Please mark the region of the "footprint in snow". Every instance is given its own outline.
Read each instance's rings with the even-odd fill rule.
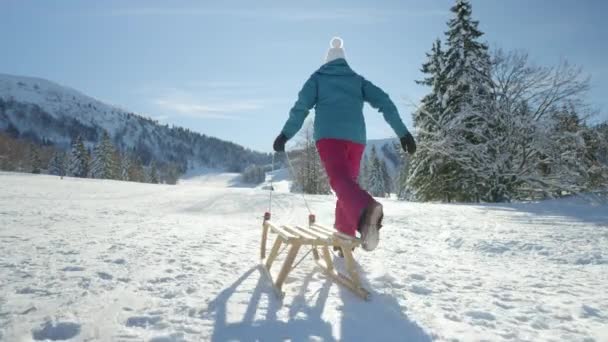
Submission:
[[[515,308],[515,306],[509,305],[501,302],[495,301],[494,304],[495,305],[503,309],[509,310]]]
[[[424,280],[427,278],[423,275],[419,274],[410,274],[410,278],[416,280]]]
[[[107,263],[111,263],[119,265],[123,265],[126,264],[126,260],[123,258],[120,258],[116,259],[109,259],[103,260]]]
[[[113,276],[112,275],[105,272],[97,272],[97,274],[101,279],[106,280],[112,280],[113,278]]]
[[[34,340],[65,340],[72,339],[80,333],[81,329],[81,325],[76,323],[70,322],[58,322],[54,323],[47,320],[41,327],[37,328],[32,331],[32,336]]]
[[[422,286],[416,285],[412,285],[410,288],[410,292],[420,295],[430,295],[432,292],[432,290],[428,288]]]
[[[597,309],[587,305],[583,304],[582,307],[582,311],[581,317],[585,318],[594,317],[600,317],[602,316],[600,310]]]
[[[84,267],[76,266],[67,266],[62,269],[62,271],[67,272],[73,272],[84,271],[85,269]]]
[[[155,325],[162,321],[162,317],[158,316],[132,316],[127,319],[126,324],[127,327],[134,327],[147,328]]]
[[[496,319],[494,315],[488,312],[482,311],[478,311],[472,310],[474,311],[469,311],[465,313],[468,316],[475,319],[492,321]]]

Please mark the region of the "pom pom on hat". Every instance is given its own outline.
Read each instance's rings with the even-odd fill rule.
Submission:
[[[343,44],[343,40],[339,37],[333,37],[330,43],[330,47],[333,48],[342,48]]]
[[[342,58],[345,59],[345,53],[343,47],[343,40],[339,37],[334,37],[330,42],[330,48],[327,53],[325,60],[326,63],[330,62],[334,60]]]

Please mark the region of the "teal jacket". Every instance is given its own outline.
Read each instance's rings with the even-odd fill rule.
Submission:
[[[314,136],[315,141],[325,138],[341,139],[366,144],[366,130],[363,112],[364,101],[383,114],[384,118],[400,139],[409,132],[400,117],[397,108],[386,93],[351,69],[345,59],[338,59],[325,64],[310,76],[299,93],[298,99],[289,113],[289,117],[281,132],[290,140],[299,131],[310,110],[315,107]]]

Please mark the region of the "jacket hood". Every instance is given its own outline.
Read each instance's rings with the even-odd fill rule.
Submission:
[[[321,74],[330,75],[346,76],[347,75],[354,75],[356,74],[350,67],[345,59],[340,58],[335,60],[334,60],[325,64],[318,69],[317,73]]]

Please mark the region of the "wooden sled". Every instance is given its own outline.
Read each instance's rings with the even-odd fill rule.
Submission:
[[[333,229],[316,224],[314,215],[310,215],[308,227],[278,225],[271,221],[271,214],[266,212],[264,216],[260,255],[262,268],[272,283],[276,293],[281,300],[284,296],[282,287],[288,275],[300,262],[293,266],[299,251],[304,247],[310,247],[315,261],[328,277],[347,288],[364,300],[369,300],[370,293],[361,286],[359,275],[356,268],[352,252],[353,248],[361,245],[360,239],[344,234]],[[348,275],[344,275],[335,269],[331,256],[329,248],[334,246],[341,247],[343,254]],[[279,254],[281,248],[283,244],[288,251],[287,255],[275,281],[272,276],[271,269],[273,263]],[[267,258],[266,256],[266,246],[269,231],[277,235]]]

